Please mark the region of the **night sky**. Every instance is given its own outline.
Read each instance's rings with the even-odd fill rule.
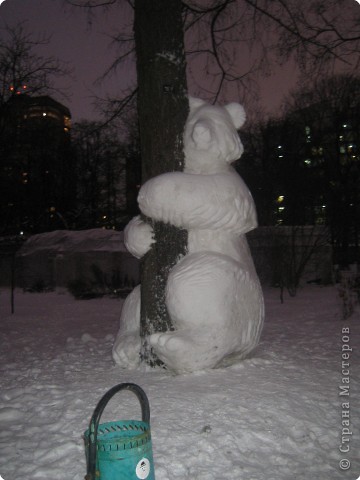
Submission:
[[[116,33],[117,26],[124,20],[121,9],[115,6],[108,11],[97,14],[90,27],[87,16],[83,10],[66,6],[64,0],[6,0],[0,7],[0,25],[15,25],[20,21],[25,21],[26,31],[31,32],[35,35],[44,34],[51,37],[49,45],[38,49],[40,55],[49,56],[53,55],[62,60],[72,71],[71,78],[55,79],[58,86],[67,88],[66,94],[72,95],[68,98],[55,94],[51,95],[70,108],[74,122],[83,119],[94,119],[97,115],[92,106],[94,94],[104,96],[108,93],[115,93],[118,89],[119,82],[126,86],[134,77],[134,66],[130,64],[117,77],[107,81],[102,85],[93,85],[109,66],[113,60],[116,50],[109,47],[111,40],[109,36]]]
[[[5,0],[0,7],[0,27],[7,25],[15,25],[20,21],[25,21],[26,30],[35,34],[44,33],[51,36],[50,45],[40,48],[38,52],[45,56],[53,55],[66,62],[73,71],[71,78],[60,79],[56,81],[58,86],[68,88],[67,92],[70,97],[66,98],[59,95],[52,95],[57,99],[69,107],[72,113],[73,121],[78,121],[82,119],[95,119],[98,115],[92,104],[94,95],[104,96],[108,94],[115,94],[122,87],[131,85],[135,76],[135,65],[130,61],[109,80],[100,85],[94,83],[111,64],[116,54],[116,48],[108,46],[111,42],[110,36],[115,34],[123,23],[130,23],[126,2],[112,6],[107,12],[100,10],[95,14],[90,27],[87,15],[82,9],[78,9],[67,6],[63,0]],[[283,94],[295,85],[297,77],[296,67],[287,65],[281,68],[277,67],[272,76],[260,80],[260,88],[262,103],[266,110],[274,113],[279,108]],[[360,8],[355,1],[349,0],[349,5],[356,8]],[[236,98],[226,98],[225,101],[236,101]],[[189,88],[191,94],[191,84]]]

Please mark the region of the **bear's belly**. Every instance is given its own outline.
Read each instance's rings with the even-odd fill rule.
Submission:
[[[206,252],[216,252],[230,257],[240,263],[243,269],[250,272],[254,272],[254,266],[247,240],[245,235],[230,235],[223,231],[203,230],[190,230],[188,238],[188,249],[189,253]]]

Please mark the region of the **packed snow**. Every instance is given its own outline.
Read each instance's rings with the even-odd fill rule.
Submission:
[[[245,234],[257,226],[256,210],[252,196],[242,179],[230,164],[241,156],[243,148],[237,129],[246,121],[243,107],[237,103],[220,106],[210,105],[199,99],[190,98],[190,112],[184,129],[184,144],[185,166],[183,172],[168,172],[150,179],[141,187],[138,197],[139,208],[146,217],[187,230],[188,234],[187,254],[177,262],[170,272],[166,283],[165,301],[174,329],[166,332],[153,332],[146,340],[151,346],[156,355],[168,368],[177,373],[188,373],[233,362],[248,355],[258,344],[263,323],[264,313],[262,292]],[[138,288],[128,299],[122,314],[120,329],[114,347],[114,360],[125,368],[136,368],[139,361],[140,341],[140,292]],[[154,239],[152,229],[139,217],[135,217],[125,229],[125,243],[130,252],[139,259],[149,250]]]
[[[310,480],[356,480],[360,474],[359,390],[360,354],[360,313],[358,309],[347,321],[342,320],[337,287],[306,285],[294,299],[286,296],[284,304],[280,303],[278,289],[265,288],[266,320],[261,340],[251,357],[226,368],[204,370],[196,373],[175,376],[162,369],[123,370],[113,362],[111,352],[118,326],[122,299],[107,298],[79,301],[64,293],[25,293],[15,290],[15,313],[11,316],[10,291],[0,289],[1,369],[0,415],[1,431],[0,476],[5,480],[29,479],[82,480],[86,472],[84,447],[82,437],[98,400],[110,387],[123,382],[134,382],[145,390],[150,401],[152,441],[156,480]],[[108,403],[101,421],[140,419],[140,406],[131,392],[121,392]]]

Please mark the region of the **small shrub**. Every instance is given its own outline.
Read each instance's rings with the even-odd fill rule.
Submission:
[[[105,295],[124,298],[129,294],[134,287],[134,282],[130,282],[127,275],[123,276],[119,270],[113,270],[111,274],[107,274],[100,269],[98,265],[92,264],[90,268],[92,275],[92,279],[86,280],[81,277],[76,278],[75,280],[69,283],[67,287],[69,292],[77,299],[88,299],[100,297]]]
[[[99,297],[103,295],[97,291],[95,291],[90,283],[80,278],[78,278],[68,283],[67,288],[70,293],[77,299],[88,299],[95,298]]]
[[[26,292],[35,293],[39,293],[48,292],[54,290],[48,285],[46,285],[45,281],[41,279],[39,279],[31,285],[32,286],[25,289]]]

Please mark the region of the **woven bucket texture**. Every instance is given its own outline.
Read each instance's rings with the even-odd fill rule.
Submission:
[[[134,420],[110,422],[99,425],[97,436],[97,456],[96,477],[100,480],[136,480],[141,479],[154,480],[153,460],[150,427],[146,422]],[[88,455],[89,435],[89,429],[85,433],[85,441],[86,455]]]

